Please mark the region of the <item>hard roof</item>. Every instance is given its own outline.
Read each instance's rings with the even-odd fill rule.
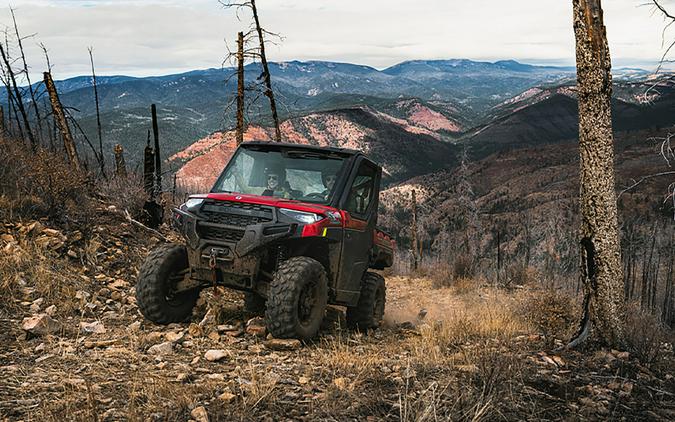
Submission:
[[[241,145],[243,147],[253,146],[274,147],[286,148],[299,149],[310,151],[323,151],[339,153],[347,155],[351,155],[362,154],[361,151],[351,149],[332,147],[323,147],[312,145],[289,143],[276,142],[264,141],[249,141],[251,142],[246,142]]]

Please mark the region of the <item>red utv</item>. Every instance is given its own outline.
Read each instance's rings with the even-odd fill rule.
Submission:
[[[379,327],[383,316],[385,303],[385,283],[383,277],[369,269],[381,270],[392,265],[394,242],[388,235],[376,228],[381,168],[363,154],[355,150],[264,142],[251,142],[240,145],[209,194],[192,196],[172,214],[173,224],[185,238],[185,245],[168,244],[151,251],[140,271],[136,288],[137,303],[144,316],[153,322],[163,324],[182,321],[189,317],[202,289],[211,286],[223,286],[245,292],[246,311],[264,313],[268,330],[274,337],[307,339],[317,334],[328,303],[347,307],[347,323],[354,328],[365,329]]]

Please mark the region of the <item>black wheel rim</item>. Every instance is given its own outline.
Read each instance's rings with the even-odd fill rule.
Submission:
[[[298,302],[298,319],[301,325],[308,325],[312,320],[312,316],[318,300],[318,288],[316,282],[310,282],[301,290]]]

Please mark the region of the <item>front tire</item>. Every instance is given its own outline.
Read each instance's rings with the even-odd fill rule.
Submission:
[[[265,316],[267,328],[272,335],[277,338],[297,338],[303,340],[311,339],[318,331],[324,317],[328,298],[327,276],[322,264],[310,257],[293,257],[281,263],[270,285]]]
[[[355,307],[348,307],[346,315],[347,323],[350,328],[364,330],[379,328],[382,324],[386,299],[386,288],[384,278],[379,274],[372,272],[366,272],[363,278],[361,290],[358,303]]]
[[[178,293],[173,292],[174,287],[180,279],[180,273],[189,267],[186,246],[173,244],[165,244],[152,250],[140,268],[136,289],[137,304],[142,314],[149,320],[158,324],[166,324],[184,321],[190,316],[199,296],[199,289],[190,290]]]

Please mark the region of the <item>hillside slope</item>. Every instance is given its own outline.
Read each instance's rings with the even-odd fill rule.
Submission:
[[[438,134],[424,127],[415,126],[404,120],[364,107],[360,107],[319,113],[314,113],[284,121],[281,126],[283,141],[294,143],[348,148],[361,150],[370,156],[383,166],[384,183],[388,184],[402,181],[414,176],[442,169],[449,169],[455,166],[457,147],[443,141]],[[177,174],[177,178],[181,185],[194,189],[209,189],[235,150],[234,131],[218,132],[206,137],[171,157],[170,162],[183,164]],[[244,140],[273,140],[273,133],[272,129],[250,125],[245,133]]]

